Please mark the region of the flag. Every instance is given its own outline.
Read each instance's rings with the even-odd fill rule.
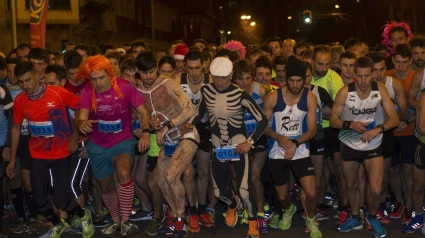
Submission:
[[[32,48],[37,47],[45,48],[45,44],[46,22],[48,7],[48,0],[30,0],[30,32],[31,46]]]

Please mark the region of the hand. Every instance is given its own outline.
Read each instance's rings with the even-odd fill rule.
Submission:
[[[6,172],[7,176],[11,179],[13,179],[15,175],[15,161],[10,161],[7,166],[6,168]]]
[[[139,152],[143,152],[142,153],[146,151],[150,146],[150,134],[148,133],[143,133],[139,140],[138,141],[138,146]]]
[[[10,148],[8,147],[4,147],[2,154],[3,158],[3,161],[10,161]]]
[[[395,132],[400,132],[404,131],[408,124],[406,122],[400,121],[398,126],[395,130]]]
[[[235,149],[235,153],[237,153],[243,155],[247,153],[251,150],[252,146],[248,141],[246,141],[238,145]]]
[[[87,147],[88,146],[84,146],[82,150],[81,151],[78,156],[80,157],[78,158],[87,159],[89,158]]]
[[[286,150],[288,149],[294,144],[289,137],[280,135],[278,135],[277,140],[280,146]]]
[[[168,131],[168,127],[166,126],[162,127],[157,133],[157,144],[160,146],[164,145],[163,144],[163,138]]]
[[[323,109],[322,107],[322,114],[326,116],[329,116],[331,114],[332,110],[332,109],[327,106],[326,105]]]
[[[356,122],[352,122],[350,126],[351,129],[360,133],[362,133],[366,132],[367,125],[370,123],[366,122],[362,122],[354,121]]]
[[[292,159],[296,152],[296,146],[293,142],[292,145],[289,149],[285,149],[285,159],[289,160],[293,160]]]
[[[368,143],[373,139],[380,133],[381,133],[381,128],[377,127],[378,128],[375,128],[371,130],[366,131],[361,138],[363,142],[364,143]]]
[[[86,135],[92,132],[92,124],[99,122],[96,120],[83,120],[85,121],[80,121],[78,126],[79,131],[85,135]]]
[[[186,124],[181,125],[180,129],[180,133],[181,135],[185,135],[187,133],[192,131],[194,127],[193,125],[189,123],[184,123]]]
[[[133,130],[133,134],[138,138],[142,137],[143,129],[141,128],[137,128],[139,129]]]
[[[157,115],[153,116],[150,120],[150,126],[155,130],[159,130],[161,129],[160,122]]]
[[[78,148],[78,133],[76,137],[74,136],[73,135],[69,141],[68,146],[68,150],[70,153],[74,153]]]

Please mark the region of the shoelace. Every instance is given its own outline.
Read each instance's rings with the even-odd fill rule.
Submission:
[[[184,224],[184,222],[182,221],[178,221],[178,219],[175,223],[175,230],[179,231],[183,230]]]

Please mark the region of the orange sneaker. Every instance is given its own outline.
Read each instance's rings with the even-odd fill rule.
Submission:
[[[237,223],[238,221],[237,208],[239,207],[240,201],[239,197],[238,197],[235,195],[233,195],[233,196],[236,201],[236,207],[233,209],[232,209],[229,207],[226,213],[225,222],[226,220],[226,225],[230,227],[234,227]],[[257,229],[258,231],[258,228]]]
[[[197,215],[190,215],[189,218],[189,231],[192,233],[199,233],[200,229],[199,222],[198,224],[199,220],[199,216]]]
[[[249,227],[248,232],[246,237],[249,238],[259,238],[260,236],[259,227],[258,229],[258,224],[257,220],[250,220],[248,221],[248,225]]]
[[[212,227],[214,226],[214,222],[212,221],[209,213],[207,211],[206,213],[200,214],[199,217],[199,222],[202,226],[207,227]]]

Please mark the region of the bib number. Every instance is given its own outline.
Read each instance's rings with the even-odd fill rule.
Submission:
[[[121,120],[111,121],[98,120],[98,128],[100,132],[107,133],[117,133],[122,131],[122,124]]]
[[[35,137],[43,137],[45,138],[54,137],[54,129],[53,124],[51,121],[39,122],[34,122],[30,121],[29,124],[29,128],[32,136]]]
[[[172,156],[175,151],[176,150],[178,146],[178,142],[173,142],[175,143],[171,142],[171,143],[166,141],[165,143],[164,141],[164,155],[168,156]]]
[[[29,125],[27,120],[25,119],[24,119],[21,126],[21,135],[29,135]]]
[[[141,122],[137,119],[134,123],[132,127],[132,130],[136,130],[141,128],[140,123]]]
[[[247,132],[247,136],[250,137],[255,130],[257,126],[257,121],[255,120],[247,120],[249,121],[245,121],[245,127]]]
[[[239,161],[240,159],[240,155],[241,154],[235,153],[236,145],[231,145],[227,146],[217,147],[215,149],[217,159],[222,162],[233,161]]]

